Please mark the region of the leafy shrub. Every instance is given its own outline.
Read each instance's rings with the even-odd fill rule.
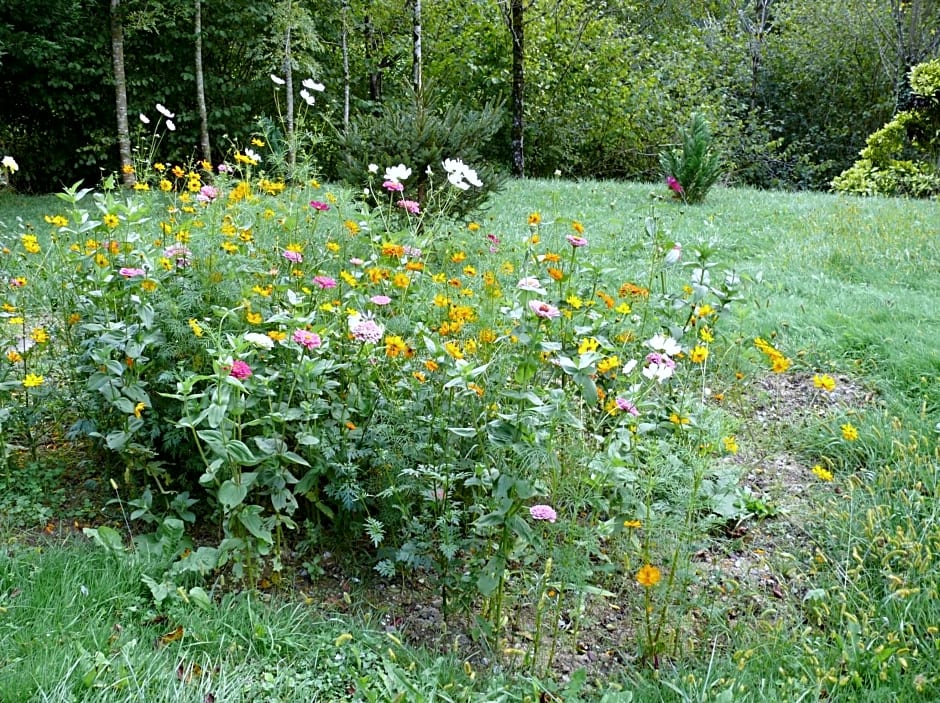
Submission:
[[[662,172],[673,191],[687,203],[696,203],[702,201],[709,190],[722,174],[723,168],[722,159],[715,149],[711,132],[705,117],[700,112],[693,113],[687,126],[681,133],[682,142],[681,149],[660,152],[660,164]]]
[[[914,67],[910,74],[911,99],[909,109],[898,112],[892,120],[869,136],[855,163],[832,181],[831,188],[838,192],[865,195],[878,195],[928,197],[940,195],[940,171],[936,166],[940,147],[940,58]]]
[[[502,124],[502,107],[491,102],[478,109],[468,109],[458,103],[442,108],[432,96],[432,89],[428,87],[419,95],[411,93],[411,100],[403,99],[394,104],[383,104],[377,114],[360,114],[351,121],[348,132],[338,135],[336,147],[340,156],[334,167],[335,175],[346,184],[359,188],[370,164],[408,164],[415,175],[409,182],[409,196],[427,209],[430,200],[446,188],[449,197],[436,203],[434,208],[449,216],[460,216],[479,208],[505,180],[505,176],[485,164],[482,154]],[[459,193],[447,188],[446,175],[440,170],[445,159],[458,159],[477,168],[483,186]],[[370,205],[376,206],[380,199],[368,197]]]

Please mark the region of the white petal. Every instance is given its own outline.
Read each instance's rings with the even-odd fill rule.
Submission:
[[[175,117],[175,114],[171,112],[161,104],[159,102],[156,106],[157,111],[161,113],[165,117],[169,119]]]
[[[140,121],[144,124],[150,124],[150,120],[144,113],[140,113],[139,116]]]
[[[274,74],[270,74],[270,77],[273,83],[277,85],[283,85],[285,84],[285,80]]]
[[[167,119],[165,123],[168,130],[171,131],[175,131],[176,128],[174,123],[171,119]]]

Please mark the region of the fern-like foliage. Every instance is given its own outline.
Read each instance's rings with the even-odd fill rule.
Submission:
[[[707,121],[703,115],[697,112],[692,114],[689,123],[681,132],[681,149],[665,150],[659,154],[660,167],[670,187],[676,195],[688,203],[702,202],[711,187],[717,182],[723,171],[723,162],[715,147],[712,134]]]

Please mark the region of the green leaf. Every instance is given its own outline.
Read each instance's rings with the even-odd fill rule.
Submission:
[[[249,447],[239,440],[231,440],[226,444],[227,455],[231,460],[239,464],[248,466],[256,464],[260,462],[262,458],[254,456]]]
[[[124,545],[121,535],[114,529],[105,525],[95,528],[84,528],[83,533],[106,551],[113,554],[122,554],[124,551]]]
[[[221,484],[217,493],[217,498],[226,511],[230,511],[243,502],[248,492],[248,486],[243,483],[237,484],[229,478]]]

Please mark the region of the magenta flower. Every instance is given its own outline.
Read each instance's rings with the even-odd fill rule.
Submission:
[[[298,329],[293,332],[292,339],[293,341],[303,346],[308,350],[312,350],[320,346],[321,346],[321,339],[318,334],[302,329]]]
[[[219,173],[232,173],[234,168],[225,163],[220,163],[217,168]]]
[[[313,278],[313,282],[317,285],[322,289],[335,288],[337,284],[335,280],[328,276],[318,275]]]
[[[571,246],[576,248],[585,247],[588,243],[587,239],[576,235],[569,235],[565,238]]]
[[[417,201],[409,200],[400,200],[395,204],[399,207],[405,210],[409,213],[415,215],[420,214],[420,205]]]
[[[281,254],[284,258],[293,263],[300,263],[303,261],[303,257],[301,253],[296,251],[290,250],[286,250]]]
[[[626,412],[636,417],[640,414],[638,410],[634,404],[630,401],[619,396],[616,400],[616,404],[618,408],[622,411]]]
[[[547,505],[540,504],[530,507],[529,511],[532,519],[546,521],[553,523],[557,520],[557,514],[554,509]]]
[[[402,192],[404,189],[404,185],[396,181],[388,180],[383,183],[383,187],[390,192]]]
[[[330,207],[329,204],[319,201],[310,201],[310,207],[319,212],[329,211]]]
[[[244,380],[253,375],[253,373],[249,365],[244,361],[239,359],[233,362],[230,370],[229,375],[239,380]]]
[[[391,301],[391,297],[384,295],[375,295],[370,298],[370,301],[374,304],[381,306],[388,305]]]
[[[560,312],[558,308],[545,302],[538,300],[531,300],[528,304],[530,309],[539,317],[546,319],[553,319],[560,316]]]
[[[667,186],[672,190],[678,195],[680,196],[684,195],[684,189],[681,184],[674,176],[670,175],[666,179]]]
[[[119,270],[119,274],[124,277],[129,278],[137,276],[144,276],[146,272],[141,268],[134,268],[124,267]]]

